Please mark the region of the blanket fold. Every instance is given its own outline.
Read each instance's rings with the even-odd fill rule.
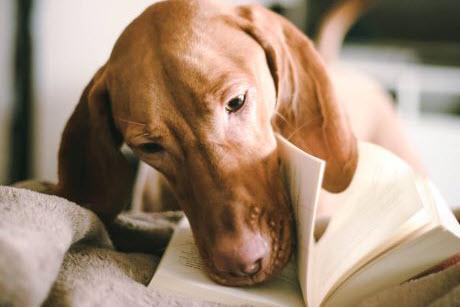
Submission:
[[[112,248],[112,244],[106,231],[96,215],[61,198],[9,187],[0,187],[0,248],[1,252],[0,263],[0,291],[1,295],[0,305],[33,306],[40,305],[45,299],[51,287],[59,272],[65,253],[71,245],[81,240],[89,242],[95,246]]]
[[[159,257],[152,254],[139,253],[139,251],[153,251],[160,253],[165,247],[174,228],[175,223],[180,217],[182,213],[148,214],[122,214],[109,228],[113,230],[112,236],[125,252],[116,251],[104,225],[95,214],[88,210],[62,198],[17,188],[0,186],[0,306],[16,306],[20,307],[37,306],[170,306],[215,306],[216,305],[196,300],[191,300],[175,294],[146,288],[154,273]],[[34,184],[29,186],[40,189],[47,186]]]

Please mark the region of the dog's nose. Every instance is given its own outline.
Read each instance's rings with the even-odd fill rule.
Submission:
[[[212,258],[214,265],[218,271],[236,276],[243,277],[254,275],[261,270],[263,259],[268,255],[268,245],[266,240],[262,238],[260,234],[247,234],[237,238],[233,237],[220,237],[213,249]]]

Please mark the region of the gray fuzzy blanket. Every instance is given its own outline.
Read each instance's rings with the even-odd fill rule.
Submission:
[[[147,214],[122,214],[110,228],[114,236],[112,240],[102,223],[94,213],[64,199],[23,189],[0,186],[0,307],[15,306],[21,307],[41,306],[199,306],[212,304],[188,299],[175,294],[151,290],[146,287],[152,277],[159,259],[155,254],[165,248],[177,220],[181,217],[181,213]],[[117,251],[114,244],[121,246]],[[139,251],[149,251],[150,255]],[[43,190],[39,185],[38,189]]]
[[[107,230],[94,213],[64,199],[24,189],[0,186],[0,306],[115,306],[215,306],[215,304],[199,301],[194,301],[173,293],[162,292],[146,287],[152,277],[158,261],[181,214],[176,212],[157,214],[122,214],[112,226]],[[379,293],[363,302],[362,306],[423,306],[431,304],[435,306],[451,306],[460,305],[460,266],[456,265],[448,269]],[[46,187],[29,185],[25,187],[43,191]]]

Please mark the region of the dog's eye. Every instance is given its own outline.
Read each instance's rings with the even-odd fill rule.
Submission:
[[[145,143],[139,146],[139,147],[143,152],[148,153],[158,153],[163,151],[164,149],[162,146],[156,143]]]
[[[232,113],[238,111],[244,104],[246,99],[246,95],[244,94],[242,94],[230,100],[227,104],[225,108],[227,112]]]

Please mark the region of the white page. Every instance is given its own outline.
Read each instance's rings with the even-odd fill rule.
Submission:
[[[340,205],[331,220],[326,231],[314,248],[314,267],[313,274],[315,299],[311,300],[316,307],[329,294],[356,270],[370,261],[376,256],[398,242],[403,238],[426,224],[427,220],[423,203],[417,190],[415,174],[405,162],[394,154],[379,146],[359,141],[359,160],[357,170],[349,187],[344,192],[335,195],[340,201]]]
[[[325,162],[320,159],[308,154],[295,146],[282,137],[278,135],[278,149],[284,170],[296,222],[297,230],[297,255],[298,277],[305,301],[309,301],[306,295],[311,295],[307,289],[307,282],[309,271],[308,267],[311,263],[310,255],[310,251],[313,247],[313,240],[314,224],[320,191],[322,184]]]
[[[296,268],[295,263],[291,261],[281,274],[277,276],[272,280],[259,286],[247,287],[228,287],[220,285],[214,282],[206,275],[202,261],[195,244],[187,218],[183,218],[177,227],[165,253],[159,265],[155,274],[148,287],[158,289],[164,289],[175,292],[182,295],[212,302],[231,304],[242,304],[254,306],[304,306],[296,275]]]

